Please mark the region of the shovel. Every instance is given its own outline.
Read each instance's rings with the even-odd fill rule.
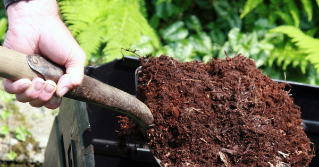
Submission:
[[[146,131],[148,127],[153,124],[153,116],[147,106],[136,98],[129,94],[123,91],[85,75],[80,86],[69,91],[64,97],[66,97],[80,101],[92,103],[118,112],[126,115],[135,120],[144,136],[146,137]],[[28,55],[2,47],[0,45],[0,77],[6,78],[14,81],[19,79],[26,78],[31,80],[39,77],[45,80],[52,80],[57,83],[59,79],[65,72],[65,68],[60,66],[45,58],[38,55]]]

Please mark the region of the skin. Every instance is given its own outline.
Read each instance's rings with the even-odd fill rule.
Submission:
[[[56,85],[53,81],[45,81],[39,77],[31,81],[27,79],[22,79],[15,81],[4,79],[4,88],[8,93],[15,94],[18,101],[23,102],[29,102],[30,105],[34,107],[39,107],[44,106],[50,109],[55,109],[60,105],[62,96],[64,96],[66,92],[80,85],[82,81],[84,73],[84,65],[86,60],[86,56],[84,52],[73,37],[70,32],[61,20],[59,16],[59,9],[56,0],[31,0],[27,1],[21,1],[10,5],[7,9],[9,28],[3,46],[26,54],[38,54],[46,57],[58,64],[62,65],[66,67],[66,74],[62,76]]]

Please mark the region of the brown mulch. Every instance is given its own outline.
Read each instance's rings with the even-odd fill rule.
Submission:
[[[163,166],[236,166],[291,166],[303,166],[309,164],[314,154],[313,150],[301,124],[301,115],[300,108],[294,104],[293,99],[284,88],[287,84],[280,84],[271,80],[268,76],[262,74],[261,70],[257,69],[254,61],[243,56],[237,56],[230,58],[213,60],[207,64],[196,61],[181,63],[175,59],[163,55],[157,58],[141,58],[141,64],[142,68],[139,74],[137,97],[149,107],[154,117],[154,125],[147,132],[147,143],[154,155],[161,160]],[[135,124],[127,118],[121,118],[120,138],[124,141],[124,135],[135,135],[136,139],[140,137],[136,133]]]

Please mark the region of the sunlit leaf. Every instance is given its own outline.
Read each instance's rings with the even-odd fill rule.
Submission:
[[[186,61],[190,61],[192,60],[191,55],[193,50],[193,46],[188,42],[186,41],[187,40],[178,42],[172,43],[170,43],[170,45],[173,49],[174,53],[174,58],[176,58],[180,60],[182,62]]]
[[[4,120],[6,120],[11,114],[12,113],[8,110],[4,110],[0,111],[0,117]]]
[[[245,17],[245,16],[255,8],[262,2],[264,1],[262,0],[247,0],[247,2],[246,2],[244,7],[243,12],[240,16],[241,19]]]
[[[0,90],[0,99],[6,103],[12,102],[11,101],[16,99],[15,95],[10,94],[1,89]]]
[[[164,40],[171,42],[180,40],[185,39],[188,35],[189,32],[188,31],[185,27],[184,29],[184,22],[180,21],[178,21],[170,26],[164,30],[163,31],[163,36]]]
[[[299,10],[296,5],[294,1],[292,0],[291,0],[287,1],[287,2],[289,10],[290,13],[294,21],[294,23],[295,27],[299,27],[300,21],[299,14]]]
[[[0,127],[0,134],[5,135],[6,135],[10,133],[9,128],[8,126],[3,125],[1,126]]]
[[[6,157],[7,156],[9,160],[13,161],[17,156],[17,153],[13,151],[8,152],[10,153],[6,153]]]
[[[311,21],[312,19],[313,10],[312,1],[310,0],[301,0],[302,4],[303,4],[303,8],[307,14],[308,16],[308,21]]]
[[[21,141],[25,141],[27,136],[31,136],[32,135],[22,124],[21,126],[16,128],[15,130],[16,136],[17,139]]]
[[[319,56],[318,58],[319,53],[318,49],[319,43],[319,39],[316,39],[309,36],[305,34],[299,29],[295,27],[291,26],[280,26],[270,30],[273,32],[278,32],[283,33],[292,38],[292,42],[295,42],[295,45],[299,47],[302,52],[307,55],[305,58],[305,59],[310,61],[319,72]],[[302,67],[302,71],[304,71],[305,67]],[[307,63],[302,63],[305,64]]]
[[[6,33],[7,29],[7,18],[2,18],[0,21],[0,38]]]
[[[201,23],[200,22],[198,18],[194,15],[191,16],[186,19],[186,24],[189,29],[194,30],[198,33],[201,31],[202,31]]]
[[[198,35],[193,35],[189,37],[189,41],[192,45],[193,46],[195,51],[201,54],[211,54],[212,50],[212,42],[209,36],[205,33],[202,33]]]
[[[295,25],[294,22],[294,21],[290,15],[286,13],[279,11],[274,12],[287,24],[290,25]]]

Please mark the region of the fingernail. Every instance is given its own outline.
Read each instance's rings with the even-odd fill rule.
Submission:
[[[52,98],[48,101],[52,104],[55,104],[59,102],[60,102],[61,98],[60,97],[52,96]]]
[[[55,86],[50,84],[49,82],[45,87],[44,89],[45,93],[51,94],[49,93],[51,93],[55,90]]]
[[[35,84],[34,88],[36,91],[40,91],[44,85],[44,83],[39,81],[38,80]]]
[[[63,87],[58,93],[60,94],[57,94],[61,97],[65,95],[69,90],[67,87]]]
[[[29,83],[24,83],[21,87],[20,89],[23,90],[25,90],[29,88],[31,84]]]

